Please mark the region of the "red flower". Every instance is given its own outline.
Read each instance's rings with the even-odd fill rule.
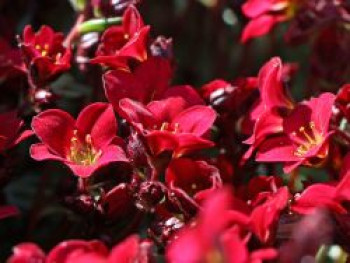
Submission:
[[[54,32],[49,26],[42,26],[38,32],[34,33],[31,26],[25,26],[23,33],[23,37],[20,41],[20,45],[24,58],[25,63],[30,75],[31,81],[37,85],[44,85],[51,81],[70,68],[71,52],[70,48],[63,47],[63,34]]]
[[[215,120],[217,114],[209,107],[198,105],[187,107],[188,103],[180,97],[174,97],[163,100],[150,102],[147,106],[129,99],[122,99],[119,104],[120,109],[122,114],[129,123],[141,134],[145,137],[150,150],[152,154],[157,155],[164,151],[173,151],[173,156],[179,156],[193,150],[205,148],[213,146],[213,143],[203,138],[208,132]]]
[[[281,211],[286,208],[288,201],[289,197],[289,193],[287,187],[281,187],[275,192],[270,194],[266,197],[266,201],[262,204],[255,207],[250,216],[250,227],[254,233],[259,239],[263,243],[270,241],[273,236],[273,229],[276,229],[276,223],[278,222],[279,216]]]
[[[284,171],[289,172],[300,165],[307,165],[311,166],[319,163],[327,157],[328,151],[328,143],[329,137],[333,134],[328,129],[335,97],[332,93],[324,93],[318,98],[314,98],[309,101],[301,103],[292,111],[290,115],[283,119],[283,135],[273,138],[268,138],[259,149],[257,155],[256,160],[260,162],[285,162]]]
[[[283,128],[282,125],[283,120],[281,115],[284,115],[292,109],[293,109],[294,105],[291,99],[286,93],[283,83],[283,69],[281,60],[277,57],[274,57],[263,66],[259,72],[258,79],[258,83],[260,94],[260,99],[250,114],[250,118],[255,121],[253,133],[250,138],[244,141],[244,143],[251,145],[249,149],[244,155],[243,159],[248,159],[259,145],[265,140],[267,136],[277,134],[281,132]]]
[[[177,159],[173,159],[168,166],[166,171],[165,178],[166,183],[172,188],[179,188],[186,192],[189,195],[193,197],[196,201],[200,201],[206,199],[207,195],[211,193],[213,190],[218,188],[222,186],[222,184],[219,172],[217,168],[203,161],[194,161],[190,159],[186,158],[181,158]]]
[[[117,129],[117,125],[112,106],[104,103],[94,103],[85,108],[79,115],[76,121],[67,113],[61,110],[55,109],[45,111],[33,118],[32,125],[33,130],[42,142],[32,146],[30,151],[32,158],[39,161],[48,159],[60,161],[67,165],[73,171],[75,175],[82,177],[88,177],[98,169],[103,166],[115,161],[127,162],[124,152],[119,146],[115,145],[115,141],[120,138],[116,137]]]
[[[30,136],[33,135],[33,131],[27,131],[21,132],[23,125],[24,124],[22,120],[17,117],[17,113],[14,111],[9,112],[0,114],[0,121],[1,125],[0,130],[0,153],[2,153],[7,150],[13,147]]]
[[[150,250],[152,244],[146,240],[142,242],[137,235],[133,235],[118,244],[109,252],[106,246],[102,242],[95,240],[91,241],[79,240],[69,240],[62,242],[57,245],[49,252],[47,256],[45,254],[38,246],[32,243],[23,243],[16,246],[13,250],[13,255],[8,260],[9,263],[25,263],[29,262],[48,263],[111,263],[119,262],[121,263],[138,262],[151,262]]]
[[[124,98],[128,98],[146,104],[154,100],[160,100],[170,97],[179,96],[184,98],[192,105],[205,104],[195,90],[189,86],[179,86],[171,87],[169,86],[172,75],[172,70],[169,61],[165,59],[157,57],[152,57],[139,65],[133,72],[129,72],[122,70],[115,70],[107,72],[103,77],[106,96],[112,105],[118,110],[119,108],[119,101]]]
[[[141,62],[147,59],[147,44],[150,27],[145,25],[139,13],[135,7],[131,5],[125,10],[123,17],[123,21],[121,26],[112,26],[105,31],[102,37],[101,42],[96,53],[96,57],[90,60],[91,63],[99,63],[117,69],[119,68],[128,69],[128,60],[133,59]]]
[[[241,198],[242,199],[247,201],[254,207],[259,204],[260,204],[262,200],[264,200],[271,195],[272,192],[276,192],[278,188],[280,188],[283,184],[281,177],[275,176],[255,176],[249,181],[248,185],[241,186],[238,190],[238,194]]]
[[[245,27],[242,34],[241,41],[244,43],[253,38],[261,36],[267,34],[276,24],[290,19],[294,15],[295,9],[296,0],[248,0],[242,7],[242,11],[247,17],[251,19]]]
[[[107,257],[108,253],[108,249],[102,242],[98,241],[73,240],[68,240],[60,243],[51,250],[47,256],[45,262],[50,263],[62,263],[85,262],[100,262],[101,258]]]
[[[347,213],[347,209],[343,206],[342,207],[342,202],[346,201],[349,202],[350,200],[350,173],[347,173],[337,185],[331,184],[320,183],[314,184],[308,187],[299,195],[295,196],[295,201],[292,206],[292,210],[298,213],[304,214],[308,214],[312,212],[319,207],[325,207],[330,209],[338,213]]]
[[[45,254],[42,249],[35,244],[31,243],[21,243],[13,248],[13,255],[6,261],[9,263],[24,263],[31,262],[44,263],[45,261]]]
[[[107,261],[105,262],[110,263],[118,262],[122,263],[137,262],[143,263],[152,262],[151,250],[152,242],[146,240],[142,240],[136,235],[131,235],[123,241],[115,246],[111,251]]]
[[[168,247],[166,253],[167,260],[170,262],[182,263],[209,262],[231,262],[239,263],[260,262],[264,259],[271,259],[275,258],[277,254],[274,249],[268,249],[256,250],[250,254],[246,246],[247,239],[242,239],[238,230],[236,227],[231,227],[234,222],[248,224],[247,218],[239,214],[229,210],[232,201],[229,192],[225,190],[221,190],[210,197],[204,204],[203,209],[194,223],[189,225],[182,230]]]

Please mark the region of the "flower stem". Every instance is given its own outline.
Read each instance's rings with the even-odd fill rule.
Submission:
[[[106,18],[96,19],[89,20],[80,24],[77,29],[77,30],[79,33],[81,35],[92,32],[102,32],[107,28],[110,26],[114,25],[118,25],[121,24],[122,20],[122,17],[114,17],[110,18]]]

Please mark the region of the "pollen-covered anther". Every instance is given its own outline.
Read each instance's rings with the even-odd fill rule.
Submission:
[[[48,54],[49,46],[48,44],[44,44],[44,46],[42,46],[38,44],[36,44],[35,47],[35,49],[39,51],[40,52],[42,56],[47,56]]]
[[[70,152],[68,157],[70,161],[71,161],[78,164],[85,165],[91,165],[95,163],[100,157],[102,154],[101,150],[96,150],[93,146],[93,144],[92,139],[90,134],[87,134],[84,139],[84,141],[80,141],[77,135],[78,135],[76,130],[74,130],[73,136],[71,139]]]
[[[298,132],[293,132],[292,135],[295,143],[299,145],[296,149],[294,153],[295,156],[301,157],[305,155],[313,148],[321,143],[322,143],[322,136],[317,130],[314,122],[310,122],[305,128],[305,126],[301,126],[298,130]]]
[[[179,123],[171,124],[167,123],[169,122],[165,122],[161,124],[160,131],[168,131],[174,133],[174,134],[179,132],[180,131],[180,127]]]

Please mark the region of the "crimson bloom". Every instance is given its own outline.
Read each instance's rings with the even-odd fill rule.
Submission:
[[[142,241],[137,235],[132,235],[120,243],[113,247],[111,251],[108,251],[107,247],[101,242],[97,240],[88,241],[82,240],[70,240],[64,241],[55,246],[46,256],[41,248],[32,243],[23,243],[16,246],[13,250],[13,255],[8,260],[9,263],[22,263],[26,262],[51,263],[112,263],[118,262],[122,263],[137,262],[151,262],[150,252],[151,244],[148,240]]]
[[[119,106],[122,114],[129,123],[141,134],[145,137],[148,147],[153,155],[157,155],[165,151],[173,151],[173,156],[179,156],[191,151],[213,146],[212,142],[203,138],[208,132],[215,120],[216,114],[214,110],[207,106],[199,105],[188,107],[188,103],[182,97],[172,97],[167,99],[152,102],[146,105],[140,103],[126,98],[120,101]]]
[[[54,109],[45,111],[33,118],[32,127],[41,142],[32,146],[30,150],[32,158],[39,161],[44,160],[54,160],[61,161],[71,169],[75,175],[82,177],[88,177],[101,167],[113,162],[126,162],[128,161],[122,148],[115,143],[120,139],[116,136],[117,130],[117,125],[113,109],[111,105],[104,103],[95,103],[86,107],[79,115],[76,121],[68,113],[58,109]]]
[[[12,263],[20,263],[33,262],[44,263],[45,261],[45,254],[43,250],[38,246],[36,244],[30,243],[21,243],[13,248],[13,254],[7,261],[7,262]]]
[[[267,136],[278,134],[284,129],[282,124],[283,120],[282,116],[289,112],[294,108],[294,104],[286,92],[283,83],[283,66],[280,58],[274,57],[263,66],[259,72],[258,77],[258,84],[260,95],[260,99],[254,107],[249,116],[254,123],[253,135],[242,143],[250,144],[250,147],[242,159],[247,159],[251,156],[255,149],[259,147],[261,143],[265,140]]]
[[[53,29],[46,25],[41,27],[39,31],[35,34],[30,24],[24,28],[22,39],[21,38],[19,44],[23,54],[25,64],[30,75],[31,81],[37,85],[44,85],[48,82],[53,80],[61,74],[70,69],[70,62],[72,54],[70,49],[63,46],[64,35],[61,33],[54,32]]]
[[[115,69],[119,68],[128,69],[128,61],[131,59],[141,62],[147,59],[147,44],[150,27],[149,26],[145,26],[140,14],[134,6],[130,5],[124,13],[123,18],[122,25],[118,26],[112,26],[105,31],[102,37],[101,42],[96,53],[96,57],[90,60],[91,63],[99,63]]]
[[[201,104],[205,104],[197,93],[195,89],[187,85],[170,87],[170,83],[172,75],[172,69],[168,60],[158,57],[151,57],[136,67],[136,69],[132,72],[128,72],[124,70],[113,70],[106,73],[103,77],[105,93],[109,101],[118,111],[119,107],[119,101],[124,98],[128,98],[142,103],[147,104],[155,100],[161,100],[170,97],[181,96],[192,105]]]
[[[277,24],[288,20],[295,15],[296,4],[297,0],[249,0],[243,4],[242,9],[243,12],[250,20],[244,29],[242,34],[241,41],[244,43],[253,38],[261,36],[266,34]]]
[[[277,190],[273,192],[268,195],[265,194],[265,202],[255,207],[252,212],[250,216],[250,227],[252,231],[258,237],[261,242],[265,243],[270,241],[273,236],[274,232],[272,231],[276,229],[276,224],[278,221],[281,211],[286,208],[288,202],[289,196],[289,192],[287,187],[282,187]]]
[[[338,213],[342,213],[343,214],[347,213],[347,209],[341,203],[350,201],[350,173],[347,173],[338,184],[332,183],[328,184],[324,183],[320,183],[314,184],[308,187],[300,194],[295,197],[295,201],[292,206],[292,210],[298,213],[304,214],[308,214],[313,212],[317,208],[328,208]]]
[[[335,98],[334,94],[328,93],[324,93],[317,98],[312,98],[311,100],[298,104],[294,110],[287,117],[283,119],[283,134],[274,138],[268,138],[259,149],[255,160],[261,162],[281,162],[285,163],[284,168],[284,172],[290,172],[299,165],[306,165],[311,166],[319,163],[325,159],[328,153],[329,137],[334,133],[329,130],[329,124],[332,113],[332,108]]]
[[[172,188],[180,188],[197,201],[202,201],[214,190],[221,187],[222,183],[219,172],[217,168],[209,164],[204,161],[194,161],[188,158],[178,158],[171,161],[167,168],[165,178],[166,183]]]
[[[277,254],[274,249],[262,249],[254,251],[250,254],[246,246],[247,238],[243,239],[236,227],[231,227],[233,222],[240,222],[246,224],[248,223],[246,218],[230,210],[230,204],[232,200],[228,191],[222,189],[215,193],[205,202],[202,210],[194,223],[189,225],[180,231],[176,238],[168,247],[166,253],[167,260],[170,262],[182,263],[209,262],[233,262],[238,263],[261,262],[265,259],[271,259],[275,258]]]
[[[28,130],[23,132],[21,131],[24,124],[22,120],[17,117],[17,113],[14,111],[10,111],[12,112],[1,113],[0,116],[0,121],[1,125],[0,130],[0,153],[2,153],[8,149],[12,148],[13,147],[33,134],[33,132]]]

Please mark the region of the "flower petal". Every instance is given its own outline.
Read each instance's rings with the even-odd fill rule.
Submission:
[[[262,15],[256,18],[255,18],[248,22],[248,23],[245,27],[242,34],[241,41],[242,43],[246,43],[250,39],[262,36],[268,33],[277,22],[278,24],[279,20],[275,16],[269,15]]]
[[[65,161],[65,158],[62,157],[56,154],[51,152],[47,145],[43,143],[37,143],[39,144],[35,144],[30,147],[30,154],[33,159],[39,161],[46,160],[50,160]]]
[[[90,165],[83,165],[77,164],[67,161],[65,163],[73,172],[76,176],[82,177],[85,178],[91,176],[94,172],[103,167],[113,162],[129,162],[129,161],[125,155],[125,152],[119,147],[115,145],[109,145],[108,147],[102,150],[103,151],[101,157],[94,164]]]
[[[272,5],[274,1],[272,0],[262,0],[264,1],[258,0],[248,0],[243,4],[242,9],[243,13],[248,17],[253,18],[263,14],[264,13],[270,10]]]
[[[39,114],[33,118],[32,123],[32,128],[41,141],[45,144],[52,152],[61,156],[65,156],[70,146],[70,141],[73,135],[73,131],[75,128],[75,120],[68,113],[61,110],[55,109],[47,110]]]
[[[100,149],[110,144],[117,135],[117,124],[115,116],[112,105],[104,103],[93,103],[88,106],[81,111],[78,117],[76,122],[76,126],[80,134],[84,136],[90,134],[95,148]]]
[[[256,156],[256,161],[261,162],[295,162],[300,160],[301,158],[297,156],[294,154],[295,150],[295,148],[293,144],[288,137],[284,136],[279,136],[281,137],[271,138],[269,139],[264,142],[259,149]]]
[[[205,106],[197,105],[199,106],[193,106],[183,111],[175,117],[172,121],[173,124],[179,124],[181,132],[191,133],[198,136],[202,136],[204,134],[210,129],[214,122],[216,118],[216,112],[212,108]]]

